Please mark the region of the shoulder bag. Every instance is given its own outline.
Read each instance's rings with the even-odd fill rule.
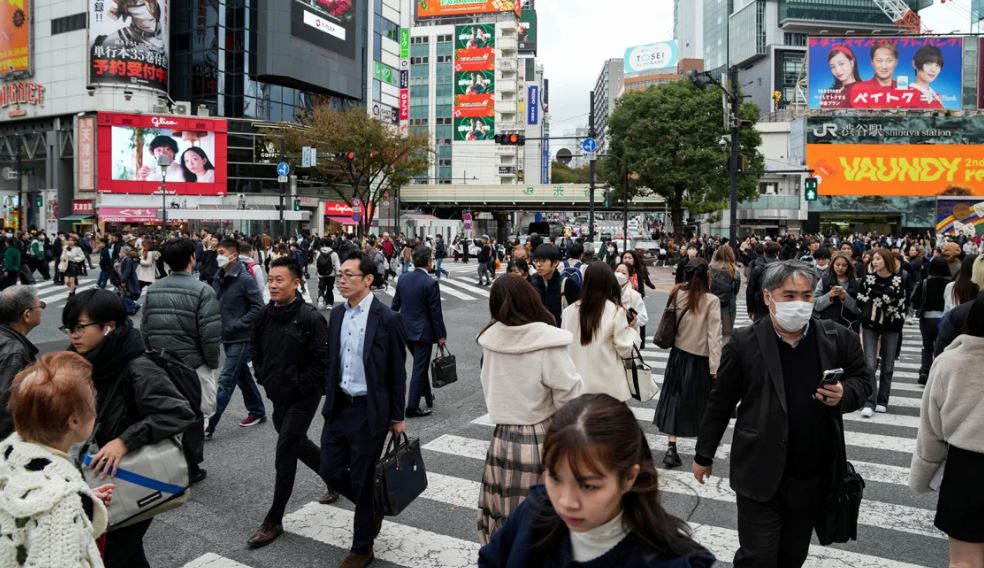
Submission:
[[[663,349],[668,349],[674,346],[679,323],[686,313],[688,308],[684,308],[678,317],[676,311],[676,292],[668,300],[668,301],[654,336],[653,341],[656,346]]]
[[[110,531],[132,525],[151,518],[161,513],[180,507],[188,498],[189,479],[188,468],[182,446],[177,437],[168,437],[162,441],[144,446],[138,450],[126,454],[120,461],[116,476],[110,479],[116,485],[113,495],[112,505],[108,510]],[[93,489],[109,482],[96,476],[91,466],[95,447],[95,434],[109,404],[127,374],[126,368],[115,383],[97,416],[96,425],[90,438],[80,449],[77,459],[85,481]]]
[[[397,515],[418,497],[427,487],[427,478],[418,438],[410,439],[404,433],[399,436],[391,435],[386,452],[375,464],[373,485],[375,510],[384,515],[391,516]]]
[[[432,384],[434,388],[440,388],[457,381],[456,362],[455,356],[444,346],[438,345],[438,356],[431,363],[431,374]]]
[[[631,395],[634,399],[644,402],[651,400],[659,393],[659,387],[652,373],[652,367],[645,362],[638,347],[634,346],[632,354],[628,357],[622,358],[628,388]]]

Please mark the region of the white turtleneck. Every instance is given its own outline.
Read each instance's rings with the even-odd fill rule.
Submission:
[[[570,535],[573,555],[576,562],[586,562],[596,559],[612,549],[627,536],[628,532],[624,528],[622,522],[622,511],[612,519],[599,526],[584,532],[569,531]]]

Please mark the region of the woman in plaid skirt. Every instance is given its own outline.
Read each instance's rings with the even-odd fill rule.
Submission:
[[[479,506],[478,530],[481,543],[486,544],[512,511],[525,499],[530,487],[541,483],[542,466],[540,458],[544,438],[552,416],[562,405],[581,394],[582,381],[568,353],[573,335],[554,326],[554,318],[543,304],[537,291],[523,278],[514,274],[508,274],[495,280],[490,293],[491,322],[479,334],[477,341],[483,350],[481,380],[490,419],[496,425],[485,463]]]

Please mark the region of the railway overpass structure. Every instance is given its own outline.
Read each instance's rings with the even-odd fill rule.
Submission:
[[[399,190],[399,199],[402,206],[407,207],[460,208],[504,212],[556,210],[561,211],[568,210],[587,211],[589,203],[589,186],[585,184],[532,184],[528,185],[514,184],[442,184],[438,185],[406,185]],[[629,205],[630,212],[662,212],[666,210],[665,200],[659,196],[635,197]],[[609,208],[603,208],[603,190],[600,185],[595,188],[595,206],[597,211],[620,211],[624,208],[621,202],[613,202]]]

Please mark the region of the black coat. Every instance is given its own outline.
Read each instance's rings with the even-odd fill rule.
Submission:
[[[153,444],[184,431],[195,421],[195,414],[164,371],[144,355],[144,345],[140,333],[128,322],[109,333],[97,347],[83,356],[93,364],[93,379],[97,394],[97,409],[103,414],[98,422],[95,440],[100,447],[119,437],[131,453],[148,444]],[[107,400],[117,380],[121,381],[111,399]]]
[[[0,324],[0,439],[5,438],[15,430],[10,413],[7,407],[10,386],[16,374],[35,361],[38,349],[25,337],[5,324]]]
[[[263,386],[270,400],[281,403],[288,403],[307,398],[320,398],[323,392],[327,366],[328,325],[324,317],[298,294],[297,299],[288,306],[281,307],[272,302],[267,304],[261,311],[253,327],[250,350],[257,382]]]
[[[729,343],[724,346],[718,373],[701,425],[695,453],[704,459],[712,458],[739,402],[731,449],[731,486],[735,492],[753,500],[766,501],[774,496],[783,477],[786,463],[788,423],[785,388],[776,333],[770,318],[766,317],[749,326],[735,330]],[[822,369],[843,368],[843,398],[839,407],[829,407],[830,420],[834,428],[832,439],[841,444],[843,429],[841,413],[853,412],[861,407],[871,392],[869,371],[865,364],[858,335],[838,324],[813,317],[809,333],[817,333],[818,350]],[[834,450],[833,455],[843,455],[845,451],[842,447]],[[836,466],[832,460],[830,476]]]

